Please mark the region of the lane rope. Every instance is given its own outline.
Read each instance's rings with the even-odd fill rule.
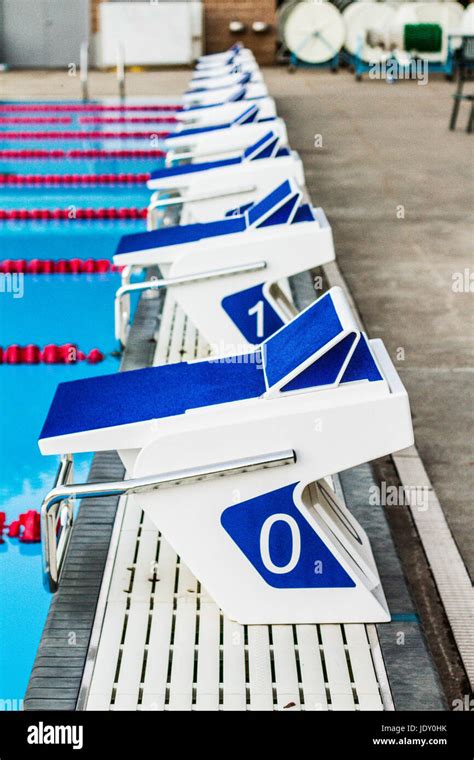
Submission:
[[[119,105],[91,104],[78,103],[72,104],[49,103],[29,104],[5,104],[0,104],[0,112],[72,112],[101,112],[105,111],[116,112],[131,112],[140,111],[147,112],[154,111],[158,112],[181,111],[185,107],[181,104],[141,105],[129,105],[123,104]]]
[[[34,344],[29,344],[25,346],[21,346],[17,344],[12,344],[4,348],[0,346],[0,364],[9,364],[13,365],[28,364],[74,364],[81,361],[86,361],[93,364],[101,362],[105,359],[104,353],[95,347],[87,354],[79,350],[76,344],[71,343],[67,343],[62,345],[54,344],[49,344],[41,348]]]
[[[7,159],[79,159],[83,158],[104,159],[129,158],[133,159],[150,158],[162,158],[166,156],[166,152],[158,149],[154,150],[114,150],[92,149],[53,150],[33,149],[14,150],[2,149],[0,152],[0,159]]]
[[[64,140],[81,139],[85,140],[100,139],[140,139],[163,138],[171,134],[170,130],[159,130],[157,131],[133,131],[129,132],[123,131],[57,131],[46,131],[24,132],[18,131],[0,132],[0,141],[9,140]]]
[[[107,259],[87,259],[73,258],[71,259],[8,259],[0,260],[0,272],[6,274],[10,273],[33,274],[103,274],[111,272],[118,272],[122,271],[123,267],[114,265]]]
[[[55,220],[77,221],[78,220],[110,220],[139,219],[146,218],[147,214],[147,208],[127,207],[129,208],[77,208],[71,207],[66,209],[59,208],[55,209],[0,209],[0,221],[6,221],[14,220],[27,221],[38,220],[42,221]]]
[[[68,124],[72,123],[72,117],[68,116],[64,117],[0,117],[0,124]]]
[[[82,174],[60,175],[56,174],[48,175],[8,174],[0,175],[0,186],[35,185],[89,185],[144,184],[149,180],[151,174],[147,173],[132,174],[121,173],[119,174]]]
[[[162,117],[158,116],[140,117],[106,117],[84,116],[79,118],[79,123],[84,124],[129,124],[142,123],[146,124],[151,123],[181,123],[175,116],[168,116]]]

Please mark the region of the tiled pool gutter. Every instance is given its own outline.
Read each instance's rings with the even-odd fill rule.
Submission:
[[[88,650],[118,504],[118,497],[90,500],[79,512],[73,532],[60,588],[53,598],[24,700],[24,710],[76,710],[86,659],[94,654]],[[339,483],[349,508],[368,533],[392,616],[392,622],[377,626],[380,646],[395,710],[446,710],[442,689],[405,581],[385,513],[382,508],[369,506],[367,498],[370,486],[376,483],[371,465],[366,464],[341,473]],[[121,372],[151,365],[154,353],[156,332],[159,324],[162,303],[158,294],[140,300],[121,366]],[[120,479],[123,475],[123,467],[115,452],[105,452],[95,456],[88,481]],[[301,309],[314,299],[313,278],[307,273],[293,278],[291,284],[294,300]]]

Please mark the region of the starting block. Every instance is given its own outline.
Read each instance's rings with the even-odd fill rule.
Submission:
[[[184,106],[193,107],[204,107],[224,102],[227,100],[232,100],[236,101],[243,100],[248,101],[259,100],[268,96],[268,91],[266,87],[263,83],[249,83],[241,84],[236,83],[229,86],[212,89],[201,89],[183,93],[182,99]]]
[[[279,139],[281,146],[286,146],[288,142],[286,126],[283,120],[277,118],[270,121],[262,121],[234,122],[229,125],[217,125],[200,128],[195,128],[178,130],[162,141],[163,146],[167,152],[166,165],[170,166],[175,160],[192,160],[210,157],[219,159],[243,150],[260,140],[267,135],[270,129]]]
[[[252,81],[262,81],[262,75],[257,63],[254,61],[241,62],[226,64],[205,68],[196,69],[193,73],[191,79],[193,83],[211,78],[215,78],[215,79],[240,72],[245,73],[250,72]]]
[[[188,136],[206,131],[209,132],[221,129],[227,129],[236,126],[240,126],[258,123],[264,121],[273,122],[277,119],[273,117],[261,119],[259,107],[254,103],[252,104],[240,103],[235,113],[228,117],[221,115],[220,119],[213,121],[204,120],[200,123],[188,127],[185,123],[180,123],[172,134],[173,137],[184,136]],[[213,111],[218,109],[209,109]]]
[[[258,120],[271,119],[275,118],[277,114],[275,102],[272,97],[266,97],[250,103],[244,100],[228,101],[203,108],[185,108],[175,114],[176,120],[185,126],[205,126],[211,124],[217,124],[225,122],[230,122],[241,114],[251,105],[256,105],[258,108]]]
[[[260,72],[257,76],[253,76],[252,72],[246,72],[238,71],[218,76],[214,73],[206,77],[197,79],[191,79],[188,85],[187,94],[209,90],[220,89],[236,86],[242,86],[263,84],[263,78]]]
[[[56,569],[54,554],[56,530],[48,514],[70,498],[126,493],[139,504],[225,613],[242,624],[271,624],[383,622],[390,617],[366,534],[324,481],[329,475],[411,445],[413,436],[408,397],[381,341],[370,341],[358,329],[341,289],[332,289],[255,349],[230,357],[174,364],[59,384],[38,444],[45,455],[117,449],[131,478],[121,482],[78,485],[66,484],[64,459],[58,483],[43,502],[45,567]]]
[[[230,65],[255,63],[255,59],[251,50],[243,47],[240,43],[236,43],[228,50],[223,52],[201,56],[197,59],[196,70],[211,70],[226,65]]]
[[[115,337],[125,346],[130,316],[130,294],[134,291],[168,288],[190,319],[211,345],[224,345],[227,351],[243,346],[261,343],[295,315],[295,311],[279,281],[329,262],[335,258],[331,229],[322,209],[316,209],[302,202],[302,192],[293,181],[287,180],[261,199],[229,211],[221,220],[170,227],[123,237],[114,256],[114,263],[123,267],[122,285],[115,296]],[[129,284],[132,269],[158,265],[165,279]]]
[[[304,173],[302,163],[297,153],[286,147],[282,147],[278,136],[270,129],[261,139],[230,157],[207,160],[196,158],[189,163],[168,166],[152,172],[147,186],[156,193],[152,198],[149,210],[166,208],[173,205],[182,205],[188,208],[192,205],[194,218],[202,221],[213,218],[226,211],[229,206],[229,198],[233,197],[236,204],[242,204],[252,200],[287,179],[293,179],[301,188],[304,184]]]

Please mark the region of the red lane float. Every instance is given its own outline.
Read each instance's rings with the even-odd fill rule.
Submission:
[[[166,156],[166,152],[158,149],[142,150],[113,150],[91,149],[52,150],[34,149],[11,150],[3,148],[0,152],[1,159],[76,159],[84,158],[103,159],[128,158],[134,159],[149,158],[161,158]]]
[[[0,186],[35,185],[89,185],[144,184],[150,179],[150,173],[140,173],[136,174],[128,173],[120,173],[118,174],[78,174],[64,175],[50,174],[46,175],[22,174],[6,174],[0,175]]]
[[[85,140],[98,139],[141,139],[162,138],[167,137],[172,133],[168,130],[159,130],[157,131],[132,131],[128,132],[120,131],[60,131],[42,131],[28,132],[12,131],[0,133],[0,140],[34,140],[39,139],[64,140],[81,139]]]
[[[0,221],[9,221],[13,220],[28,221],[44,221],[55,220],[76,221],[87,220],[91,221],[104,220],[125,220],[146,218],[148,209],[131,207],[132,208],[102,208],[96,209],[90,208],[73,210],[69,209],[10,209],[8,210],[0,209]]]
[[[2,273],[43,274],[104,274],[113,271],[119,271],[123,268],[113,265],[108,259],[83,259],[75,258],[73,259],[66,259],[54,260],[50,259],[12,260],[10,259],[0,260],[0,272]]]
[[[25,346],[14,344],[4,348],[0,347],[0,364],[20,365],[47,364],[74,364],[80,361],[86,361],[93,364],[98,363],[104,360],[105,356],[99,349],[93,348],[87,355],[78,349],[76,345],[72,343],[68,343],[63,345],[49,344],[42,349],[36,345],[32,344]]]
[[[130,124],[128,123],[136,124],[141,123],[145,124],[154,123],[158,124],[165,123],[179,123],[179,120],[174,116],[166,116],[162,117],[158,116],[138,117],[115,117],[93,116],[85,116],[83,117],[79,117],[79,123],[84,124]]]
[[[68,116],[63,117],[0,117],[0,124],[64,124],[68,124],[72,123],[72,117]]]
[[[179,111],[183,110],[183,104],[143,105],[128,105],[124,104],[118,105],[94,104],[78,103],[80,104],[69,104],[44,103],[40,104],[0,104],[0,112],[49,112],[53,111],[62,112],[67,111],[71,112],[104,111],[121,111],[144,111],[142,112],[153,111],[163,112],[172,111]]]
[[[20,514],[19,518],[13,521],[8,527],[8,536],[12,538],[19,538],[20,542],[25,543],[38,543],[41,539],[41,522],[40,513],[35,510],[28,510],[26,513]]]

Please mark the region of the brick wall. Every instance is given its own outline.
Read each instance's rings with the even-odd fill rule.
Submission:
[[[107,2],[107,0],[90,0],[91,16],[91,29],[92,33],[98,32],[99,22],[99,6],[101,2]]]
[[[259,63],[263,65],[274,63],[276,50],[276,0],[203,0],[205,12],[205,44],[207,53],[221,52],[238,40],[253,51]],[[264,21],[270,25],[270,31],[260,34],[253,32],[251,26],[253,21]],[[239,21],[245,24],[245,31],[235,34],[229,31],[229,21]]]
[[[221,52],[238,40],[253,51],[260,64],[271,64],[275,62],[276,44],[276,0],[203,0],[204,8],[205,38],[206,53]],[[93,34],[98,31],[99,16],[98,9],[99,4],[109,0],[91,0],[91,29]],[[263,21],[270,25],[269,31],[261,34],[253,32],[251,26],[254,21]],[[239,21],[245,24],[245,31],[236,34],[229,31],[229,21]]]

